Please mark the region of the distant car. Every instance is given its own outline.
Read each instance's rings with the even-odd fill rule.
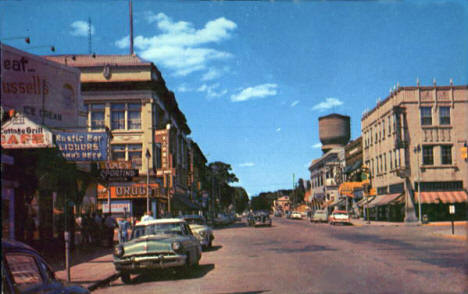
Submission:
[[[279,211],[275,211],[274,216],[277,217],[282,217],[282,213]]]
[[[230,217],[223,213],[218,213],[214,220],[214,225],[217,226],[221,226],[230,225],[228,224],[232,223],[232,219]]]
[[[211,248],[214,238],[213,229],[208,226],[206,221],[204,217],[200,215],[184,215],[179,218],[183,219],[188,223],[191,230],[193,234],[200,242],[202,248]]]
[[[328,220],[331,225],[334,225],[338,223],[346,224],[350,224],[351,222],[349,214],[346,211],[336,210],[330,215]]]
[[[290,216],[291,219],[302,219],[303,217],[301,213],[296,211],[293,211]]]
[[[85,293],[90,293],[88,289],[75,285],[66,285],[56,279],[54,274],[50,267],[36,250],[25,244],[17,241],[2,240],[2,293],[74,293],[78,294]]]
[[[185,270],[198,265],[201,257],[201,246],[198,240],[193,234],[188,224],[182,219],[170,218],[153,220],[138,223],[134,228],[132,232],[131,240],[115,247],[114,252],[114,264],[115,268],[120,274],[122,282],[127,283],[131,283],[130,274],[137,274],[153,270],[173,268]]]
[[[328,215],[327,210],[317,210],[312,213],[310,218],[310,222],[327,222],[328,219]]]
[[[268,213],[262,212],[252,213],[248,218],[248,225],[256,227],[257,226],[270,226],[272,225],[272,221]]]

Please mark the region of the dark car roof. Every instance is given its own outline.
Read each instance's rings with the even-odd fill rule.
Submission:
[[[12,240],[2,240],[2,252],[15,251],[23,250],[28,251],[32,251],[37,254],[39,253],[34,249],[28,245],[24,243],[18,241]]]

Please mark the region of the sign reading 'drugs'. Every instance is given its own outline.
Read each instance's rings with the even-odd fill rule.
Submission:
[[[17,115],[1,126],[1,144],[2,148],[9,149],[38,148],[49,148],[54,147],[53,142],[53,134],[46,128],[33,122],[27,118],[21,115]]]
[[[73,161],[102,161],[107,159],[107,135],[105,132],[99,133],[90,133],[82,132],[78,133],[60,132],[56,132],[55,142],[65,159]]]

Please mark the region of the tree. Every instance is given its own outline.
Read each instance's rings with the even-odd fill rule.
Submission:
[[[234,200],[233,204],[235,205],[236,211],[237,213],[241,213],[247,209],[248,207],[249,200],[248,195],[244,188],[240,187],[233,187],[234,197],[233,201]]]
[[[291,199],[291,201],[294,205],[299,204],[304,202],[305,189],[304,180],[301,178],[300,178],[295,186],[295,188],[292,192]]]
[[[212,189],[219,197],[220,204],[222,208],[226,208],[233,203],[233,193],[232,187],[228,184],[238,182],[238,179],[235,174],[231,172],[232,169],[230,164],[228,164],[218,161],[208,164],[208,170],[211,176],[215,183],[215,185]]]

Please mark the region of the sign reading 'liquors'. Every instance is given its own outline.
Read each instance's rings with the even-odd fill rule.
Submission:
[[[82,132],[78,133],[60,132],[56,134],[55,142],[62,154],[67,160],[76,161],[102,161],[107,159],[107,135],[105,132],[101,133],[90,133]]]

